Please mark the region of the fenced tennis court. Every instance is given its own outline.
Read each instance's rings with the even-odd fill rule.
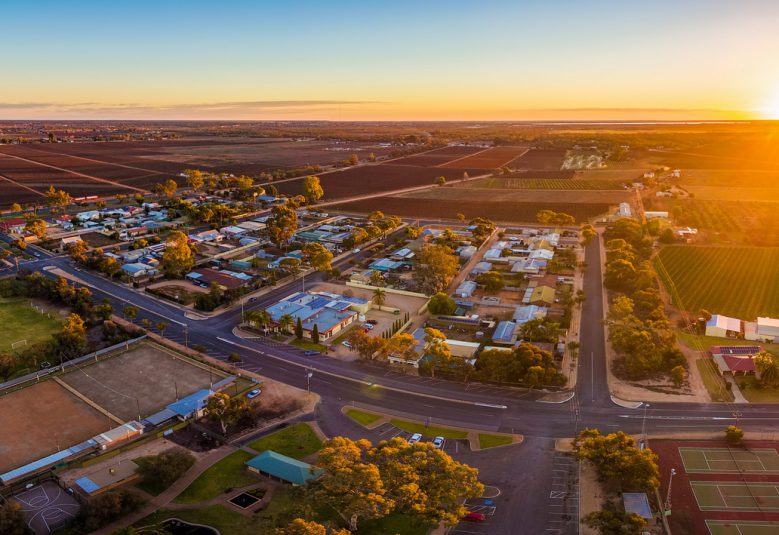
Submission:
[[[706,525],[711,535],[774,535],[779,532],[779,522],[761,521],[720,520],[707,520]]]
[[[768,448],[743,450],[744,449],[714,448],[698,448],[680,447],[679,453],[687,473],[748,473],[779,474],[779,452],[775,449]]]
[[[746,512],[756,511],[765,512],[772,512],[779,511],[779,483],[737,482],[692,481],[690,484],[700,509],[704,511],[723,511]]]

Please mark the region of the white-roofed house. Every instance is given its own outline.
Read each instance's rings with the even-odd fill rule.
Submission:
[[[779,341],[779,319],[776,319],[768,317],[757,317],[757,335],[758,339],[767,342],[774,342]]]
[[[706,324],[705,332],[706,336],[721,337],[723,338],[739,336],[742,332],[742,324],[741,320],[718,314],[714,314]]]

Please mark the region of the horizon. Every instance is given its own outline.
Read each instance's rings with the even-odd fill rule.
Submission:
[[[779,15],[779,5],[752,0],[735,5],[725,1],[657,2],[647,6],[600,0],[585,6],[566,0],[549,3],[495,1],[479,7],[463,2],[416,5],[410,1],[376,6],[347,1],[328,6],[306,1],[284,5],[238,1],[215,6],[203,1],[189,2],[186,9],[140,1],[128,6],[85,1],[63,5],[50,1],[6,8],[7,39],[15,51],[0,58],[0,118],[12,120],[134,119],[154,120],[496,121],[753,120],[779,118],[779,74],[769,64],[779,53],[772,23]],[[45,38],[30,38],[29,28]]]

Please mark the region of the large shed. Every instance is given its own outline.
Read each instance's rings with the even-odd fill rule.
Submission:
[[[312,470],[309,464],[276,452],[271,450],[266,450],[261,454],[253,458],[245,463],[250,471],[269,476],[294,485],[300,485],[305,484],[308,480],[316,478],[321,474],[322,470]]]

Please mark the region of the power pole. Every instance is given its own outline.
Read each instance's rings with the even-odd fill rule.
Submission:
[[[664,516],[671,516],[671,498],[672,484],[673,478],[676,474],[676,470],[673,468],[671,468],[669,481],[666,498],[664,506]]]

